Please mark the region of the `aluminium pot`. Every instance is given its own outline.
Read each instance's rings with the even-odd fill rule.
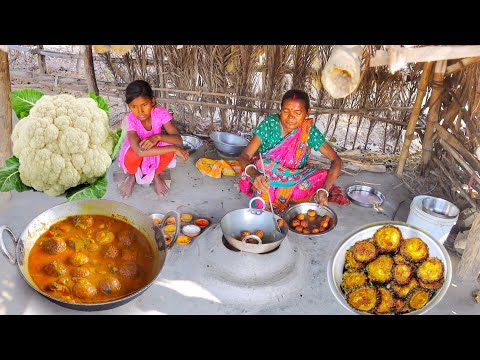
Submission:
[[[220,225],[223,233],[228,242],[234,247],[242,251],[260,254],[268,252],[277,248],[285,238],[288,232],[288,227],[285,223],[280,229],[281,233],[277,229],[271,212],[265,211],[265,203],[263,199],[259,197],[255,197],[250,200],[248,208],[234,210],[226,214],[221,220]],[[240,241],[242,231],[249,231],[253,234],[258,230],[262,230],[265,235],[261,238],[255,235],[249,235]],[[258,209],[252,208],[252,202],[259,199],[263,204],[263,209]],[[282,217],[274,215],[276,221]]]
[[[163,222],[160,226],[156,225],[149,216],[136,208],[114,200],[85,200],[64,203],[46,210],[31,221],[24,230],[18,239],[6,225],[0,226],[0,249],[13,265],[16,264],[24,280],[36,291],[54,303],[74,310],[91,311],[105,310],[120,306],[132,300],[140,295],[151,286],[160,273],[165,262],[167,249],[162,229],[168,217],[174,217],[178,225],[180,221],[178,213],[172,211],[165,214]],[[152,246],[154,257],[154,273],[152,278],[146,285],[135,292],[122,298],[106,302],[94,303],[71,303],[51,296],[46,292],[42,291],[33,281],[28,271],[28,261],[30,252],[36,242],[43,233],[54,224],[70,216],[77,215],[104,215],[125,221],[143,233]],[[15,244],[15,254],[10,254],[5,245],[3,234],[8,233]],[[178,226],[169,248],[175,243],[180,227]]]

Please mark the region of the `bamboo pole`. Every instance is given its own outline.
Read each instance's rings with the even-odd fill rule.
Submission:
[[[372,67],[388,65],[392,73],[399,69],[408,63],[412,63],[438,61],[444,61],[450,59],[454,59],[480,56],[480,46],[476,45],[477,46],[428,46],[416,48],[409,48],[397,46],[392,46],[386,51],[377,51],[375,55],[370,61],[370,67]]]
[[[427,117],[427,123],[425,131],[423,146],[421,175],[424,175],[432,154],[433,144],[433,137],[435,125],[438,123],[438,117],[440,106],[440,101],[443,94],[444,73],[445,73],[447,61],[444,60],[435,62],[435,65],[432,83],[432,92],[429,104],[429,111]]]
[[[442,125],[445,129],[448,129],[451,125],[458,114],[460,110],[460,104],[454,99],[450,105],[449,106],[447,110],[443,120]]]
[[[473,170],[473,169],[462,157],[457,151],[441,138],[440,137],[439,142],[444,149],[466,170],[469,175],[474,177],[479,184],[480,184],[480,176],[478,172]]]
[[[465,123],[467,127],[468,138],[470,141],[472,145],[473,151],[475,151],[479,146],[478,131],[477,127],[475,123],[471,118],[466,110],[462,109],[463,115],[463,120]]]
[[[9,65],[8,52],[0,50],[0,167],[2,167],[7,159],[12,155],[12,147],[11,138],[13,125],[12,124],[12,110],[10,98],[10,90],[11,92],[10,82]],[[9,200],[11,196],[10,191],[5,193],[0,193],[0,200],[5,201]]]
[[[472,200],[470,196],[463,190],[462,185],[459,181],[452,177],[451,173],[449,172],[438,158],[434,157],[432,158],[434,162],[442,171],[455,187],[457,187],[460,195],[466,199],[475,210],[477,209],[476,203]]]
[[[475,63],[480,62],[480,56],[477,57],[465,58],[459,61],[458,62],[447,67],[446,71],[446,75],[449,75],[455,72],[459,71],[463,69],[467,66]]]
[[[467,150],[455,136],[450,133],[437,123],[435,127],[437,135],[456,150],[468,163],[474,170],[480,172],[480,162]]]
[[[405,139],[402,148],[396,173],[400,177],[403,173],[406,161],[408,157],[409,151],[415,128],[420,112],[423,100],[425,96],[431,71],[433,64],[432,62],[426,62],[423,67],[423,72],[419,82],[417,95],[413,109],[409,119],[405,135]]]
[[[461,259],[457,267],[457,271],[456,271],[459,281],[464,282],[464,281],[477,282],[477,279],[480,272],[480,214],[477,214],[467,237],[466,246]]]
[[[96,81],[94,68],[92,48],[92,45],[85,45],[84,48],[84,63],[85,73],[88,85],[88,92],[93,91],[97,97],[99,94],[99,90]]]

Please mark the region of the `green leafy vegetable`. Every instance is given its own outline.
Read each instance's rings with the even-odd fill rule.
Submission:
[[[103,97],[99,95],[100,96],[95,95],[95,94],[92,90],[89,94],[89,97],[93,99],[97,102],[98,107],[106,112],[108,117],[109,117],[109,107],[107,103]]]
[[[29,113],[34,104],[45,94],[35,89],[23,89],[21,90],[16,90],[11,92],[11,99],[12,107],[16,114],[19,120],[29,115]]]
[[[120,151],[125,139],[126,135],[126,131],[125,124],[124,126],[116,131],[114,139],[114,149],[111,156],[112,162],[118,157]]]
[[[107,184],[106,173],[105,175],[97,179],[95,183],[91,184],[82,184],[75,187],[71,188],[66,191],[66,197],[68,201],[73,201],[87,199],[102,198],[105,194],[107,190]]]
[[[16,190],[17,192],[21,192],[25,191],[32,190],[32,188],[27,186],[22,182],[20,178],[19,167],[19,161],[17,157],[13,156],[6,160],[4,167],[0,168],[0,192],[6,192]]]

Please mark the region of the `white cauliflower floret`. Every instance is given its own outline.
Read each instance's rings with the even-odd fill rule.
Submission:
[[[113,131],[109,129],[107,113],[98,107],[96,102],[90,98],[82,98],[78,99],[67,94],[53,96],[45,95],[37,101],[30,111],[29,115],[17,123],[12,134],[13,154],[18,157],[20,162],[19,171],[22,182],[26,185],[53,196],[60,195],[70,188],[86,182],[91,183],[95,182],[98,177],[103,176],[111,164],[110,156],[113,151]]]

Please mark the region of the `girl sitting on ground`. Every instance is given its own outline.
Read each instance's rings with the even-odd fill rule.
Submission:
[[[120,193],[125,199],[130,196],[136,183],[149,184],[153,180],[155,192],[159,195],[167,195],[169,188],[161,177],[161,173],[168,167],[173,167],[177,164],[174,159],[175,155],[187,161],[190,153],[182,148],[183,142],[179,133],[172,121],[173,116],[164,108],[156,105],[156,101],[151,86],[144,80],[135,80],[126,87],[126,101],[131,111],[126,117],[126,138],[119,155],[119,165],[128,175],[127,179],[120,185]],[[165,130],[167,134],[162,134],[162,125]]]

